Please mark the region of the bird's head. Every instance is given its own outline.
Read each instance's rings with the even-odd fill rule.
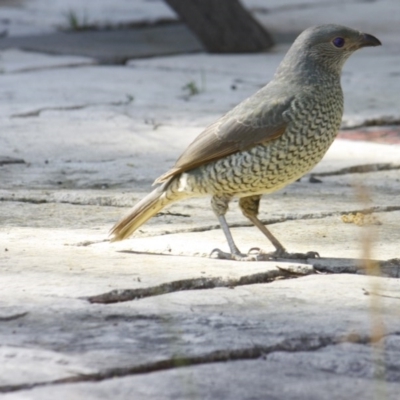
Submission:
[[[296,65],[301,68],[311,69],[320,68],[340,75],[344,63],[353,52],[363,47],[370,46],[378,46],[382,44],[376,37],[353,29],[338,25],[330,24],[308,28],[299,35],[288,52],[283,63],[285,65]]]

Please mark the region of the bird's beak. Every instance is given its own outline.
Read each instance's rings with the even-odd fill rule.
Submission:
[[[382,44],[379,39],[378,40],[375,36],[365,33],[361,33],[359,42],[358,44],[361,49],[361,47],[374,46],[378,46]]]

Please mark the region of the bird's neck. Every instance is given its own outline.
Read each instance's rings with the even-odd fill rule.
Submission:
[[[297,54],[296,56],[288,54],[283,60],[279,66],[274,77],[275,80],[284,80],[288,82],[298,83],[304,85],[318,85],[322,83],[334,85],[340,85],[341,68],[337,68],[336,66],[330,66],[320,62],[316,62],[312,57],[301,54]]]

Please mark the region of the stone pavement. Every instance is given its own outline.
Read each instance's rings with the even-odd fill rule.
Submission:
[[[268,1],[245,0],[246,4],[277,38],[289,37],[313,23],[338,22],[357,27],[382,38],[383,47],[359,51],[346,65],[342,79],[346,102],[343,130],[322,162],[307,177],[262,200],[261,217],[290,251],[319,251],[322,259],[291,262],[233,262],[208,258],[213,247],[228,248],[207,199],[195,199],[174,205],[144,225],[135,237],[121,243],[109,243],[106,236],[113,223],[150,189],[152,180],[169,168],[181,151],[206,125],[269,81],[289,45],[283,40],[268,54],[246,55],[210,55],[202,53],[129,60],[125,65],[105,65],[96,57],[48,54],[4,47],[0,54],[0,337],[0,397],[6,399],[326,399],[398,399],[400,388],[400,167],[399,126],[400,45],[397,41],[400,6],[397,1],[347,2],[309,1]],[[29,35],[57,35],[56,28],[66,22],[62,12],[75,10],[100,26],[175,18],[162,1],[117,1],[111,10],[105,0],[81,10],[78,0],[56,1],[51,9],[44,0],[20,1],[4,1],[0,30],[7,30],[9,40]],[[226,217],[243,252],[256,245],[271,251],[268,241],[241,216],[236,203]]]

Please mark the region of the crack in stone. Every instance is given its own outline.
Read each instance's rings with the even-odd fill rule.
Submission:
[[[85,108],[91,106],[85,104],[83,105],[66,106],[62,107],[45,107],[35,110],[22,113],[13,114],[9,117],[12,118],[21,118],[36,117],[40,116],[41,113],[47,111],[60,111],[77,110]]]
[[[27,312],[23,312],[21,313],[5,316],[0,316],[0,322],[6,322],[15,320],[23,317],[27,315],[29,313]]]
[[[367,274],[370,276],[375,276],[396,278],[400,278],[400,258],[395,258],[387,260],[348,259],[344,258],[321,258],[319,259],[313,259],[312,265],[316,272],[335,274],[341,273],[360,274]],[[370,265],[374,265],[374,269],[371,271]]]
[[[319,176],[317,177],[328,176],[333,176],[350,174],[357,173],[366,173],[383,171],[394,170],[400,170],[400,164],[386,163],[377,163],[375,164],[364,164],[352,166],[340,169],[335,171],[331,171],[318,173],[311,173],[311,177]]]
[[[65,246],[70,246],[83,247],[87,247],[91,245],[96,244],[107,242],[110,242],[110,239],[104,239],[100,240],[95,240],[93,241],[87,240],[80,242],[72,244],[65,244]]]
[[[55,198],[54,199],[42,198],[31,198],[23,196],[19,197],[13,195],[11,197],[1,196],[0,201],[7,202],[18,202],[32,204],[66,204],[80,206],[104,206],[109,207],[124,208],[128,206],[124,205],[114,205],[112,199],[105,197],[98,197],[94,199],[90,199],[87,201],[83,201],[63,200]]]
[[[97,382],[129,376],[153,372],[213,363],[243,360],[253,360],[263,357],[267,359],[268,355],[277,352],[311,352],[319,350],[332,345],[337,345],[343,343],[353,343],[369,345],[379,341],[390,334],[385,334],[374,337],[354,333],[337,337],[325,336],[303,336],[285,339],[276,344],[268,346],[255,346],[239,349],[226,349],[216,350],[206,354],[195,356],[178,356],[167,359],[140,365],[116,368],[114,368],[90,374],[82,374],[75,376],[50,381],[15,385],[8,385],[0,386],[0,393],[17,392],[17,391],[28,390],[38,387],[80,383],[85,382]]]
[[[91,32],[119,30],[138,29],[160,27],[174,25],[182,25],[182,22],[175,17],[163,17],[152,20],[145,19],[141,20],[135,20],[123,22],[110,22],[98,23],[100,22],[86,23],[78,29],[69,28],[69,26],[65,26],[61,25],[57,26],[58,30],[62,32],[75,33],[78,31],[83,32],[91,31]]]
[[[159,216],[174,216],[183,217],[187,218],[192,216],[189,214],[179,213],[175,212],[171,212],[167,210],[167,211],[157,213],[156,215]]]
[[[26,163],[23,159],[11,157],[5,156],[1,156],[0,154],[0,166],[14,164],[26,164]]]
[[[79,62],[73,62],[64,64],[54,65],[42,66],[32,67],[28,67],[15,70],[8,71],[4,72],[8,75],[20,74],[32,72],[52,70],[61,69],[68,69],[77,68],[92,67],[98,65],[97,60],[86,57],[88,60],[77,63]],[[84,57],[86,56],[81,56]]]
[[[278,262],[288,262],[286,266],[278,265],[275,269],[253,274],[243,276],[239,278],[206,277],[186,279],[164,283],[159,285],[145,288],[125,289],[118,289],[98,295],[83,298],[91,303],[102,304],[111,304],[135,300],[182,291],[191,290],[202,290],[218,288],[233,288],[237,286],[268,283],[278,279],[289,279],[309,275],[317,272],[333,274],[344,273],[359,274],[359,273],[377,276],[382,276],[396,278],[400,278],[400,258],[385,260],[372,260],[337,258],[316,258],[318,259],[298,260],[275,260]],[[375,265],[374,271],[370,271],[366,266],[372,263]]]
[[[83,298],[91,303],[110,304],[134,300],[187,290],[201,290],[217,288],[233,288],[237,286],[271,282],[277,279],[287,279],[314,273],[312,266],[305,265],[290,265],[286,268],[278,268],[274,270],[243,276],[239,278],[226,278],[216,277],[206,278],[206,277],[187,279],[169,282],[147,288],[127,289],[118,289],[102,294]]]
[[[367,119],[366,119],[362,122],[358,124],[345,123],[341,126],[341,130],[345,131],[368,127],[379,127],[392,126],[396,126],[400,125],[400,118],[395,117],[391,116],[384,116],[375,118]]]
[[[36,117],[40,116],[42,112],[51,111],[63,111],[78,110],[92,107],[101,106],[118,106],[127,105],[131,103],[134,99],[131,95],[126,95],[126,100],[117,101],[113,102],[97,103],[93,103],[77,105],[68,106],[50,107],[45,107],[30,111],[22,113],[12,114],[9,118],[23,118]]]

